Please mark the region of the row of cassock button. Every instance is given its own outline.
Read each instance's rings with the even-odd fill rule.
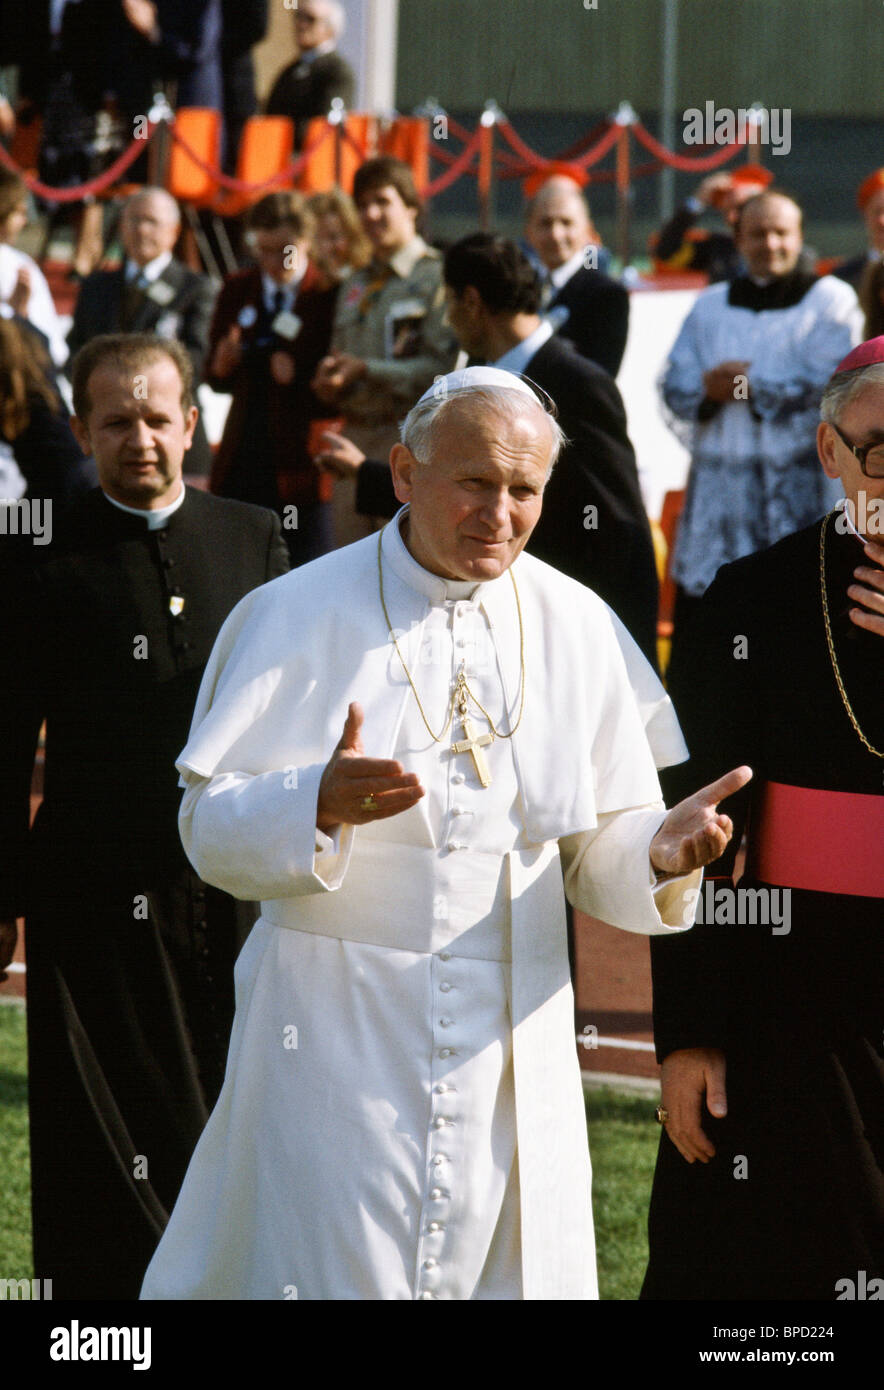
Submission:
[[[440,1261],[436,1254],[424,1253],[429,1244],[441,1254],[441,1246],[446,1228],[444,1220],[438,1218],[444,1214],[444,1204],[450,1200],[450,1192],[438,1184],[446,1170],[450,1174],[450,1155],[435,1149],[435,1143],[445,1131],[456,1124],[449,1098],[456,1094],[456,1087],[445,1081],[438,1081],[433,1084],[430,1123],[432,1153],[430,1157],[431,1180],[434,1184],[428,1192],[428,1201],[438,1213],[424,1223],[421,1242],[420,1279],[417,1297],[422,1300],[436,1300],[439,1295],[428,1285],[439,1284]],[[457,1050],[449,1045],[438,1048],[437,1056],[446,1062],[457,1054]],[[447,1012],[438,1018],[440,1028],[449,1029],[456,1022]],[[451,981],[443,978],[438,987],[441,994],[450,994],[453,988]],[[446,963],[452,959],[450,951],[441,951],[438,956],[439,961]],[[440,1104],[445,1106],[445,1113],[436,1113]]]

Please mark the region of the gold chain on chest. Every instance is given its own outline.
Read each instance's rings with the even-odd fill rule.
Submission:
[[[822,606],[828,650],[836,682],[843,704],[852,726],[862,743],[873,756],[884,760],[884,753],[875,748],[863,733],[854,713],[844,685],[836,655],[828,607],[825,568],[825,540],[829,516],[823,518],[820,536],[820,579]]]

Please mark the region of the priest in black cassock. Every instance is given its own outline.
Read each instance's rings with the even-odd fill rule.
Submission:
[[[846,501],[821,521],[721,570],[700,602],[672,664],[670,685],[692,758],[666,775],[667,799],[699,785],[736,760],[753,766],[754,780],[726,806],[736,828],[730,851],[710,867],[695,928],[676,940],[652,943],[655,1033],[662,1074],[661,1141],[649,1218],[650,1260],[642,1295],[645,1299],[852,1299],[884,1296],[884,973],[881,960],[884,902],[884,337],[856,347],[837,369],[824,391],[817,445],[824,472],[842,483]],[[729,877],[743,826],[748,830],[747,871],[735,890]]]
[[[187,733],[204,666],[222,622],[243,595],[289,568],[277,518],[271,512],[183,487],[182,465],[196,422],[189,357],[181,344],[140,335],[97,338],[83,349],[74,370],[75,431],[82,448],[96,458],[100,487],[84,496],[45,546],[6,583],[2,615],[4,713],[0,733],[0,969],[13,953],[17,916],[26,916],[31,1160],[35,1273],[52,1281],[54,1298],[135,1298],[203,1124],[220,1088],[233,1009],[232,970],[242,928],[233,900],[200,882],[184,857],[177,834],[179,791],[173,763]],[[29,788],[38,732],[46,720],[44,797],[33,828],[28,830]]]

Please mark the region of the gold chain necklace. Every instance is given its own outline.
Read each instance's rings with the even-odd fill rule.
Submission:
[[[526,671],[523,621],[517,585],[511,567],[509,572],[513,588],[518,615],[520,642],[520,700],[518,718],[508,734],[498,730],[490,716],[469,686],[462,667],[458,674],[456,684],[451,696],[446,722],[440,734],[436,735],[429,724],[419,695],[396,638],[385,602],[382,567],[382,544],[383,530],[378,537],[378,569],[380,601],[390,636],[414,696],[423,721],[428,732],[436,743],[442,742],[451,726],[457,707],[462,723],[468,719],[467,708],[470,698],[487,720],[492,736],[482,736],[485,743],[490,743],[494,737],[511,738],[519,727],[524,712]],[[483,778],[478,753],[459,744],[454,746],[456,751],[471,751],[484,786],[488,784]],[[463,729],[467,735],[467,743],[473,742],[472,729],[465,724]]]
[[[854,714],[841,676],[834,645],[827,600],[827,591],[825,571],[825,540],[829,514],[823,520],[820,536],[820,578],[822,605],[828,650],[838,689],[847,714],[856,733],[867,750],[875,757],[884,759],[884,753],[876,749],[865,736]]]

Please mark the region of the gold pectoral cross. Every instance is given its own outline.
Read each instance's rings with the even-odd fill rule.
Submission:
[[[452,750],[455,754],[464,753],[471,753],[481,786],[486,789],[491,783],[491,775],[482,749],[495,741],[492,733],[477,735],[473,723],[468,714],[467,696],[462,675],[458,679],[458,698],[459,718],[465,738],[452,744]]]

